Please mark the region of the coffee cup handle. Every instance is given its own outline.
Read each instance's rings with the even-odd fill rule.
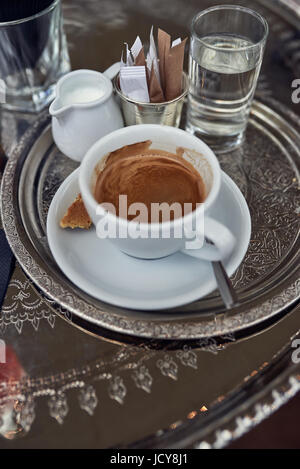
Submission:
[[[221,261],[231,254],[236,243],[235,237],[234,236],[229,229],[219,222],[209,217],[205,217],[205,239],[203,246],[199,249],[193,248],[193,241],[190,242],[189,249],[183,249],[181,252],[192,257],[198,258],[203,260],[214,261]],[[197,241],[195,239],[195,247]]]

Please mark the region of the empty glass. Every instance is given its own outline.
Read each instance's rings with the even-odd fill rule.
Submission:
[[[1,106],[7,109],[26,111],[39,111],[47,105],[53,99],[55,82],[63,74],[69,71],[70,65],[65,36],[64,35],[60,0],[3,0],[1,4],[0,17],[0,100]]]
[[[222,5],[207,9],[197,15],[192,21],[189,63],[190,90],[188,101],[187,130],[201,138],[216,151],[222,152],[227,151],[237,146],[242,142],[260,70],[268,32],[268,26],[266,20],[256,12],[244,7],[227,5]]]

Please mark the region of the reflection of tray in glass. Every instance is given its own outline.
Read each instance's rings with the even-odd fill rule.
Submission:
[[[217,293],[185,307],[154,313],[123,310],[93,299],[75,287],[59,270],[50,253],[45,235],[45,222],[50,201],[60,184],[74,168],[76,164],[59,153],[53,142],[48,118],[45,114],[26,133],[10,159],[3,178],[2,193],[2,209],[4,225],[8,239],[21,265],[34,282],[49,296],[72,313],[90,322],[115,331],[144,337],[167,338],[175,339],[204,337],[223,334],[243,329],[273,316],[296,301],[299,296],[299,275],[297,258],[299,246],[297,240],[299,225],[297,171],[300,137],[296,130],[269,108],[256,102],[253,108],[246,141],[242,148],[220,158],[221,165],[238,185],[244,194],[250,208],[253,226],[250,247],[242,264],[233,278],[241,303],[240,308],[224,313],[222,302]]]

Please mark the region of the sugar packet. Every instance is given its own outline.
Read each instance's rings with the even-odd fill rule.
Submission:
[[[168,55],[170,49],[171,39],[170,35],[164,31],[159,28],[158,31],[158,50],[159,58],[160,78],[163,91],[165,90],[165,78],[166,74],[165,71],[167,55]]]
[[[158,58],[157,51],[154,39],[153,30],[153,26],[152,26],[150,34],[150,44],[148,58],[149,56],[149,66],[147,61],[147,63],[149,70],[150,68],[150,74],[153,66],[158,82],[160,83],[160,76]]]
[[[125,43],[126,47],[126,66],[132,66],[134,65],[134,61],[131,55],[131,52],[129,48],[128,43]]]
[[[182,91],[182,76],[184,56],[184,52],[187,38],[182,41],[177,40],[175,46],[171,47],[165,59],[165,88],[164,90],[165,96],[168,101],[174,99],[180,95]]]
[[[123,93],[129,98],[133,100],[142,102],[147,103],[150,101],[147,81],[146,72],[145,66],[125,66],[120,69],[120,86]]]
[[[138,35],[134,43],[131,48],[131,53],[133,57],[135,63],[138,56],[140,52],[143,47],[141,40],[139,36]]]
[[[162,88],[159,82],[153,65],[152,65],[149,82],[149,89],[150,101],[153,103],[161,103],[165,101],[164,92],[163,94]]]

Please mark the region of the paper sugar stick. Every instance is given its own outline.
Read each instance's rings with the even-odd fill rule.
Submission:
[[[122,50],[122,52],[120,62],[120,66],[121,68],[125,66],[126,66],[126,62],[124,62],[124,54]]]
[[[174,99],[180,95],[182,91],[182,76],[184,55],[184,51],[187,38],[185,38],[181,43],[174,47],[170,49],[167,58],[165,65],[166,80],[165,85],[165,94],[166,100],[170,100]]]
[[[153,31],[153,26],[152,26],[150,34],[150,41],[149,54],[150,63],[148,64],[148,68],[151,74],[152,65],[154,68],[154,70],[159,83],[160,83],[160,73],[159,69],[158,56],[154,38]]]
[[[132,66],[133,64],[133,60],[131,56],[131,53],[129,47],[127,43],[125,43],[126,47],[126,65],[128,66]]]
[[[150,75],[152,67],[152,60],[150,56],[150,55],[149,51],[147,54],[146,63],[147,69],[149,73],[149,75]]]
[[[139,54],[143,46],[139,36],[137,36],[137,37],[132,47],[131,46],[131,51],[134,61],[135,61]]]
[[[152,65],[149,83],[149,88],[150,102],[155,103],[160,103],[165,101],[164,95],[161,87],[159,82],[158,81],[154,68],[154,66]]]
[[[159,60],[160,76],[162,88],[165,93],[166,76],[165,78],[165,66],[166,59],[169,53],[170,48],[171,38],[169,34],[159,28],[158,31],[158,48]]]
[[[144,47],[142,47],[142,48],[137,56],[135,60],[135,65],[138,66],[146,66],[146,62],[145,58]]]
[[[145,67],[146,76],[148,87],[149,88],[150,73],[148,71],[145,57],[144,48],[143,46],[135,60],[135,65],[137,66],[141,66]]]

